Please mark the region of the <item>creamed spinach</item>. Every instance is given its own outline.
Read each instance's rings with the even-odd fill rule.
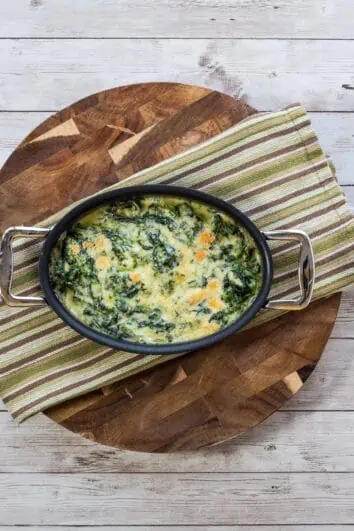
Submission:
[[[50,276],[54,291],[65,307],[78,319],[91,328],[115,338],[146,344],[176,343],[194,340],[211,334],[229,325],[242,315],[258,294],[262,280],[262,263],[260,254],[252,237],[228,215],[206,204],[173,196],[145,196],[134,200],[106,204],[82,216],[58,242],[51,255]]]

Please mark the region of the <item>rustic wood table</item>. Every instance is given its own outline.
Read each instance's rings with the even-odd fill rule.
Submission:
[[[321,141],[337,166],[339,180],[350,203],[354,206],[354,0],[107,0],[14,0],[0,3],[0,158],[2,164],[26,134],[53,112],[89,94],[110,87],[144,81],[174,81],[203,85],[246,100],[259,110],[274,110],[294,101],[301,101],[308,109]],[[354,527],[354,288],[344,294],[338,319],[330,341],[315,373],[288,405],[257,428],[229,443],[194,453],[155,455],[120,451],[95,444],[68,432],[41,414],[18,428],[0,403],[0,531],[18,527],[30,530],[107,529],[114,530],[235,530],[343,531]]]

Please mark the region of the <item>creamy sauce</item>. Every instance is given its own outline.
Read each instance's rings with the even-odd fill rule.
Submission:
[[[206,204],[170,196],[146,196],[135,200],[106,204],[82,216],[59,241],[53,251],[50,264],[50,276],[54,291],[65,307],[78,319],[89,327],[112,337],[145,344],[162,344],[192,341],[212,334],[234,322],[248,309],[258,294],[262,281],[262,260],[253,238],[229,216]]]

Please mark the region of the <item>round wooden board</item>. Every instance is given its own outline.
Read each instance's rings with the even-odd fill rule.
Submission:
[[[291,313],[271,322],[233,337],[212,348],[171,360],[156,368],[47,410],[46,415],[70,430],[97,442],[126,449],[153,452],[168,452],[198,448],[228,440],[258,424],[280,407],[300,389],[319,361],[335,321],[340,301],[340,293],[328,299],[314,303],[305,311]],[[256,111],[244,102],[205,88],[178,84],[152,83],[117,88],[91,96],[59,112],[39,126],[26,138],[9,159],[0,173],[0,228],[16,224],[33,224],[76,200],[89,195],[179,152],[183,151],[221,132]]]

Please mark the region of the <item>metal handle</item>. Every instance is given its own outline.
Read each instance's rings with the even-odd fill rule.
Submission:
[[[8,306],[36,306],[46,304],[45,297],[19,296],[14,294],[11,289],[13,278],[13,252],[12,241],[18,237],[37,238],[45,238],[50,231],[50,229],[34,227],[9,227],[4,233],[0,242],[0,302],[3,300]]]
[[[296,299],[289,299],[269,300],[266,305],[265,308],[284,310],[301,310],[307,307],[311,300],[314,288],[315,274],[315,268],[313,248],[309,237],[305,232],[298,230],[276,230],[263,233],[267,240],[284,240],[295,241],[300,244],[300,250],[298,268],[298,275],[300,290],[300,296]]]

